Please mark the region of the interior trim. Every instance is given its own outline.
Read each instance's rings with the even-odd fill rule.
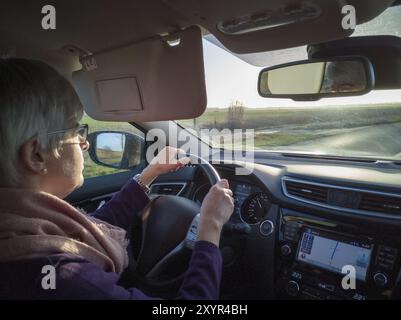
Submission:
[[[283,193],[286,197],[305,203],[324,208],[330,209],[357,214],[357,215],[373,217],[384,218],[388,219],[401,220],[401,216],[383,213],[368,211],[364,210],[352,209],[325,204],[310,200],[306,200],[306,199],[289,194],[285,182],[287,181],[306,184],[325,187],[338,189],[357,192],[361,192],[371,194],[385,196],[400,198],[401,200],[401,195],[399,194],[390,193],[378,191],[373,191],[365,189],[354,188],[315,182],[284,176],[281,180]]]
[[[149,195],[150,194],[152,194],[152,190],[154,186],[165,185],[182,185],[182,186],[181,190],[174,196],[179,196],[183,191],[187,185],[187,183],[171,182],[172,183],[168,182],[164,183],[153,183],[150,187]]]

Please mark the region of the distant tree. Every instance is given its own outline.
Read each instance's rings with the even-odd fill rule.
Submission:
[[[243,127],[244,119],[245,108],[244,104],[240,101],[236,100],[236,101],[231,103],[228,109],[226,117],[226,122],[227,128],[232,129],[240,129]]]

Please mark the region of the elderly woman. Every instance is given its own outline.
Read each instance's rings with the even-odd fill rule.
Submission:
[[[159,175],[179,168],[183,163],[160,164],[163,161],[152,161],[136,180],[131,180],[104,206],[89,216],[80,212],[62,199],[83,183],[83,152],[89,148],[87,140],[87,126],[80,126],[79,122],[83,114],[83,108],[76,93],[69,82],[48,65],[38,61],[11,58],[0,60],[0,148],[2,152],[0,171],[0,298],[48,299],[141,299],[149,298],[136,288],[126,289],[117,285],[119,275],[128,264],[126,235],[135,214],[144,208],[149,201],[144,188]],[[198,238],[193,251],[190,264],[177,298],[186,299],[217,299],[221,274],[221,256],[218,248],[221,229],[233,211],[232,193],[228,188],[228,182],[224,180],[211,188],[202,205],[200,214]],[[43,284],[45,266],[54,266],[56,273],[55,283],[50,289]],[[163,151],[164,156],[178,152],[174,147]]]

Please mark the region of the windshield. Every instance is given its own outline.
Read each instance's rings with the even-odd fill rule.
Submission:
[[[178,122],[185,127],[194,129],[199,133],[205,129],[229,130],[238,129],[253,129],[253,149],[283,152],[308,153],[348,157],[371,157],[379,159],[401,159],[401,90],[379,90],[362,96],[324,99],[314,102],[296,102],[286,99],[261,98],[257,92],[257,78],[262,67],[307,58],[305,47],[248,55],[240,55],[239,58],[216,45],[217,40],[208,35],[208,40],[204,40],[204,52],[206,83],[208,100],[206,112],[198,118]],[[358,27],[352,36],[371,35],[392,35],[401,36],[401,7],[391,7],[375,19]],[[236,142],[230,143],[222,139],[208,139],[215,147],[236,148]],[[253,61],[253,66],[243,60]]]

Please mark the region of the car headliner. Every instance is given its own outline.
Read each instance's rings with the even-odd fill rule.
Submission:
[[[268,0],[233,1],[229,0],[149,0],[145,1],[125,0],[112,1],[106,0],[67,1],[63,0],[51,1],[57,11],[57,30],[42,30],[41,25],[41,9],[48,1],[7,0],[0,3],[0,52],[7,50],[20,57],[29,57],[43,60],[55,66],[66,75],[79,67],[77,56],[83,53],[94,53],[168,33],[172,33],[192,25],[200,25],[204,33],[211,33],[230,50],[237,53],[245,53],[280,49],[342,38],[350,35],[340,27],[340,5],[344,1],[309,0],[322,8],[322,17],[314,21],[254,32],[243,35],[227,35],[217,30],[217,23],[228,19],[263,10],[269,11],[294,6],[294,1]],[[385,10],[395,0],[348,0],[347,3],[356,6],[358,23],[370,20]]]

